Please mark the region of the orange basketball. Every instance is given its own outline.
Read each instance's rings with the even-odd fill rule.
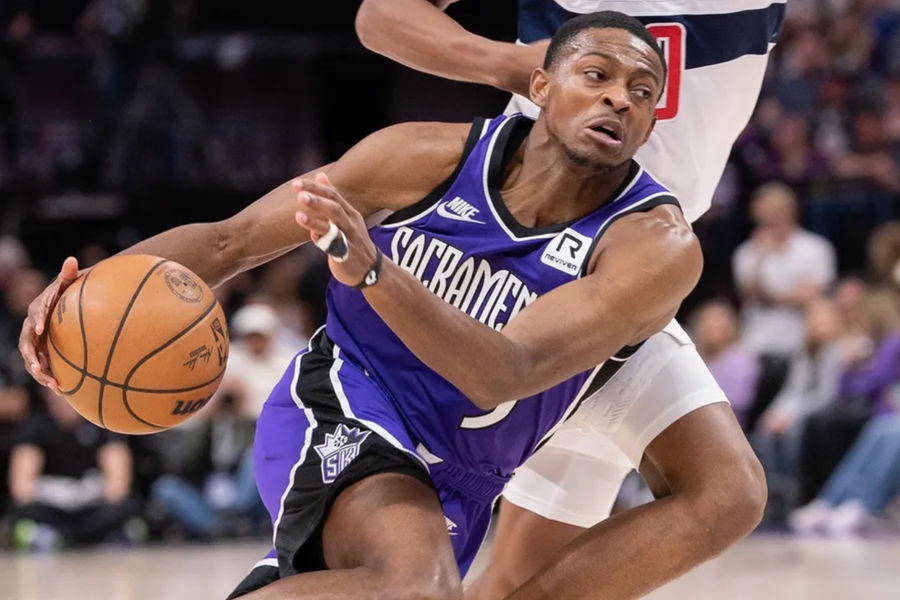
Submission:
[[[211,290],[197,275],[177,263],[153,256],[123,255],[105,260],[77,279],[62,295],[50,316],[47,347],[52,372],[69,403],[85,418],[104,428],[121,433],[136,434],[154,433],[180,424],[201,409],[215,392],[224,374],[229,345],[228,333],[223,312]]]

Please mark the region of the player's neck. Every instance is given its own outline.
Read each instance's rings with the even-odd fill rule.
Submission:
[[[574,162],[557,143],[552,142],[547,133],[535,126],[529,135],[506,166],[501,192],[508,209],[518,222],[527,227],[540,227],[574,220],[591,212],[612,199],[613,193],[618,190],[629,171],[630,161],[609,171],[598,174]]]

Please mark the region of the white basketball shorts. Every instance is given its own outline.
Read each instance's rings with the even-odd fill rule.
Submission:
[[[646,447],[653,439],[681,417],[703,406],[727,400],[687,334],[676,321],[672,321],[663,331],[651,337],[601,389],[585,401],[536,453],[518,469],[503,493],[506,500],[549,519],[588,528],[608,517],[624,478],[632,468],[639,468]]]

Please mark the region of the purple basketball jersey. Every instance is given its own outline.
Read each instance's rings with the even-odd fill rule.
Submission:
[[[533,121],[519,115],[476,121],[457,171],[425,199],[393,215],[369,231],[374,242],[389,258],[412,274],[433,293],[484,324],[499,330],[540,295],[582,276],[598,239],[614,220],[631,212],[646,211],[661,204],[678,204],[670,193],[634,162],[622,187],[595,211],[575,221],[547,227],[527,228],[516,222],[506,208],[500,192],[505,165],[528,134]],[[591,387],[600,367],[577,375],[534,396],[507,403],[487,413],[479,409],[453,385],[420,361],[374,312],[360,292],[332,280],[328,290],[327,333],[347,359],[361,367],[393,403],[419,453],[433,462],[445,461],[475,472],[507,477],[575,407]]]

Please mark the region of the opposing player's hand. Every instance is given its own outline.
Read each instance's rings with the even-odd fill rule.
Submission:
[[[74,257],[69,257],[64,260],[59,276],[39,295],[29,305],[26,318],[23,324],[18,347],[24,361],[26,369],[37,382],[59,393],[59,387],[50,370],[46,347],[46,329],[49,316],[61,294],[78,278],[78,263]]]
[[[340,229],[346,237],[348,252],[345,261],[339,262],[329,255],[329,267],[334,277],[343,284],[353,286],[360,284],[376,261],[376,248],[370,237],[363,216],[345,200],[331,184],[325,174],[321,172],[315,175],[315,180],[296,180],[291,183],[297,194],[297,209],[295,216],[297,224],[309,231],[311,238],[314,243],[327,233],[332,223]]]

